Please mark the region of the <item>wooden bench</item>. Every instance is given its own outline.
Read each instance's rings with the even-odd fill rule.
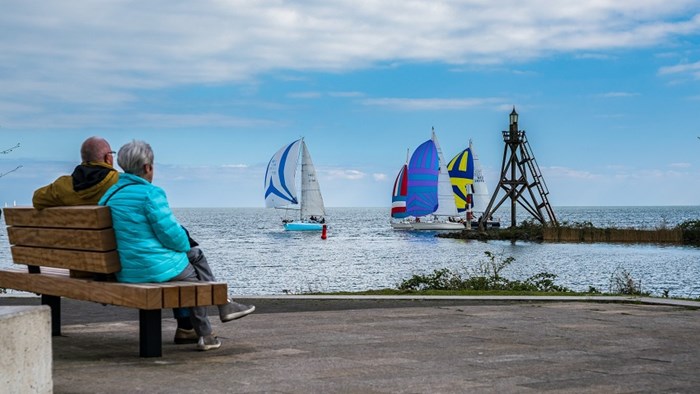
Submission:
[[[220,282],[176,282],[131,284],[116,282],[113,275],[121,269],[109,208],[100,206],[52,207],[41,211],[24,207],[4,208],[4,212],[13,261],[27,266],[23,268],[16,267],[0,270],[0,287],[41,294],[41,303],[51,307],[52,323],[52,335],[61,335],[61,297],[139,309],[140,357],[160,357],[162,353],[161,309],[225,304],[227,300],[227,284]]]

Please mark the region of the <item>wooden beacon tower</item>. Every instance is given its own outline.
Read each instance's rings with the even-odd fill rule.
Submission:
[[[518,116],[514,106],[510,116],[510,126],[508,131],[502,131],[505,145],[499,182],[488,204],[483,216],[479,219],[479,231],[484,231],[486,222],[506,200],[510,198],[511,210],[511,227],[516,227],[516,204],[519,204],[537,220],[543,224],[559,225],[547,197],[549,192],[526,137],[525,130],[518,130]],[[505,191],[505,195],[495,203],[501,190]],[[549,222],[545,217],[545,213],[549,217]]]

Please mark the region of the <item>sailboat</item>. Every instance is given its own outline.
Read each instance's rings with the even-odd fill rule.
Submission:
[[[411,229],[412,225],[409,219],[410,215],[407,210],[408,184],[408,151],[406,162],[402,167],[399,172],[394,183],[392,195],[391,218],[400,220],[394,221],[392,223],[393,228],[406,229]]]
[[[272,157],[267,167],[264,185],[266,207],[287,210],[299,210],[299,219],[291,220],[287,218],[283,219],[284,230],[293,231],[322,231],[325,221],[325,209],[321,192],[315,169],[305,142],[302,138],[280,148]],[[301,172],[300,176],[301,196],[297,199],[297,181],[296,176],[299,160],[301,160]]]
[[[474,160],[474,181],[472,185],[473,194],[472,201],[473,206],[472,207],[473,214],[472,227],[474,228],[478,227],[478,220],[482,217],[486,210],[491,196],[490,196],[479,160],[473,149],[471,139],[469,147],[472,151]],[[500,220],[489,217],[486,222],[486,227],[500,227]]]
[[[471,210],[473,206],[474,163],[474,156],[472,150],[471,141],[469,147],[454,156],[447,166],[449,174],[456,206],[459,213],[466,213],[465,222],[471,222],[473,215]]]
[[[397,177],[392,196],[392,218],[401,220],[392,220],[391,224],[394,229],[429,230],[459,230],[464,229],[464,224],[449,219],[458,216],[449,175],[443,155],[435,132],[433,128],[431,138],[418,146],[411,157],[408,166],[404,166]],[[396,191],[405,184],[406,210],[394,212],[397,199],[405,197]]]
[[[470,224],[472,228],[478,227],[478,221],[484,213],[487,207],[490,198],[480,163],[478,157],[474,152],[473,144],[470,139],[468,148],[457,154],[450,162],[447,167],[449,172],[456,204],[459,213],[465,212],[466,217],[463,219]],[[500,227],[500,222],[496,220],[490,219],[486,223],[487,227]]]

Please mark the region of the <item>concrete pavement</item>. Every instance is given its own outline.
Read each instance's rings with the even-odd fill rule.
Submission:
[[[527,393],[700,392],[700,303],[646,300],[660,304],[619,302],[619,298],[601,299],[597,303],[569,297],[563,300],[555,298],[449,297],[440,299],[283,297],[237,298],[240,302],[256,304],[257,312],[243,319],[224,324],[212,317],[213,326],[224,344],[217,351],[197,352],[192,345],[172,345],[175,323],[167,310],[163,314],[163,358],[149,359],[138,358],[138,314],[136,310],[68,300],[63,303],[63,336],[53,338],[53,376],[55,393],[132,393],[136,392],[261,393],[447,393],[470,392],[499,393],[518,392]],[[38,298],[1,297],[0,306],[38,304]]]

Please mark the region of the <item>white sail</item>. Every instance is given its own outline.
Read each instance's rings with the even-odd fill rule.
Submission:
[[[443,154],[435,133],[433,129],[432,134],[432,139],[437,149],[439,165],[438,186],[438,208],[433,214],[437,216],[458,216],[458,214],[452,189],[452,186],[447,168],[447,163],[444,158]]]
[[[302,155],[301,178],[301,219],[309,218],[311,216],[321,217],[325,216],[325,210],[320,188],[315,169],[305,142],[302,139]]]
[[[477,155],[474,150],[470,140],[470,147],[473,155],[474,169],[474,182],[472,186],[473,192],[473,211],[476,217],[477,218],[485,212],[490,198],[487,185],[485,181],[480,163]]]
[[[295,180],[296,170],[298,166],[299,153],[302,140],[300,139],[285,146],[275,153],[268,164],[265,179],[264,189],[265,191],[265,205],[269,208],[276,208],[285,207],[298,204]]]

